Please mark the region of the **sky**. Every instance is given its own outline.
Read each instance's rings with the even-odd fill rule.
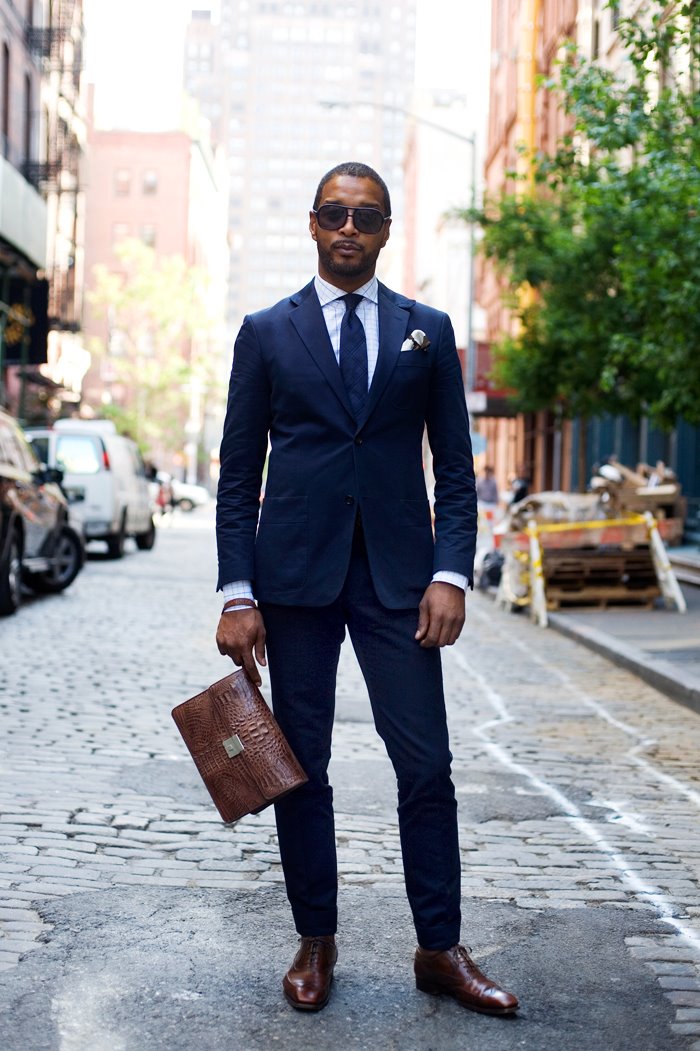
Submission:
[[[215,5],[189,0],[85,0],[87,80],[97,83],[96,104],[98,121],[102,127],[118,126],[148,131],[177,126],[180,120],[182,43],[184,28],[193,7],[209,7]],[[489,34],[490,4],[485,0],[417,0],[416,82],[419,89],[442,88],[468,95],[471,118],[479,132],[483,126],[487,102],[490,42]],[[141,27],[140,36],[134,36],[133,25]]]
[[[97,121],[101,127],[128,127],[134,130],[161,130],[178,126],[181,112],[182,53],[184,28],[193,3],[175,0],[84,0],[84,17],[86,29],[86,71],[88,83],[96,84],[95,101]],[[139,36],[134,33],[133,26],[140,26]]]
[[[416,67],[416,81],[419,86],[453,88],[466,94],[482,96],[484,109],[487,100],[490,59],[490,1],[484,0],[417,0]]]

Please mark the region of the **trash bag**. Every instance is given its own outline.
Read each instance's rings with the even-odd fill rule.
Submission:
[[[483,559],[477,581],[477,585],[479,589],[485,590],[491,587],[497,587],[500,581],[502,569],[504,562],[504,555],[498,550],[493,549],[486,554]]]

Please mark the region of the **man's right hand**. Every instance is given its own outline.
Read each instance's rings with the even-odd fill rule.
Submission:
[[[265,646],[266,633],[262,616],[258,609],[246,608],[222,614],[217,628],[216,641],[220,653],[231,658],[236,665],[243,668],[250,679],[255,685],[260,686],[262,681],[256,663],[266,667]]]

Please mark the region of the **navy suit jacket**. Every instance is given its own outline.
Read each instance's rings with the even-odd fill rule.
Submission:
[[[332,603],[342,589],[349,563],[356,514],[360,510],[370,570],[378,598],[388,609],[416,607],[436,570],[449,570],[472,578],[477,516],[472,454],[460,366],[449,316],[379,286],[379,355],[362,417],[354,419],[313,282],[296,294],[245,319],[236,341],[220,458],[221,468],[217,507],[218,586],[240,579],[251,579],[257,600],[285,605],[320,606]],[[436,478],[434,536],[423,471],[422,443],[426,424]],[[399,350],[414,329],[422,329],[431,341],[428,350]],[[269,436],[270,452],[262,509],[258,504]]]

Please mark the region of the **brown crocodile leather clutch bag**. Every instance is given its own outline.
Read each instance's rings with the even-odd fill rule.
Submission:
[[[224,822],[230,823],[249,813],[257,813],[308,780],[260,692],[241,670],[233,673],[173,709],[172,715],[202,778]]]

